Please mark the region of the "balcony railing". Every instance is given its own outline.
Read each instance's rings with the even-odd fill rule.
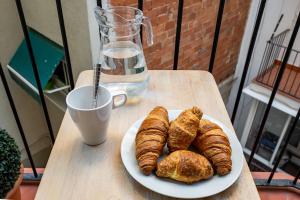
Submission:
[[[276,74],[272,79],[271,95],[263,115],[261,122],[248,162],[250,167],[256,151],[257,151],[272,104],[277,91],[285,91],[280,85],[285,73],[285,69],[288,69],[290,57],[294,52],[292,48],[300,26],[300,13],[298,13],[298,17],[294,27],[287,47],[283,47],[280,39],[277,38],[279,42],[274,44],[268,43],[270,44],[267,49],[272,49],[264,53],[270,55],[272,59],[268,59],[272,63],[266,62],[261,69],[261,77],[268,73],[273,74],[269,71],[273,68],[277,69]],[[234,123],[241,96],[255,45],[262,18],[265,8],[266,0],[261,0],[258,11],[245,62],[231,119],[233,124]],[[53,143],[55,142],[51,124],[41,85],[39,80],[39,76],[28,32],[28,29],[23,11],[22,5],[20,0],[15,0],[17,7],[19,16],[30,57],[37,85],[45,117]],[[273,179],[274,173],[275,173],[293,132],[300,115],[300,109],[299,109],[294,121],[289,131],[288,131],[286,139],[278,156],[268,179],[258,180],[256,182],[258,186],[281,186],[292,187],[300,189],[300,185],[298,181],[300,174],[300,169],[293,181],[286,180],[278,181]],[[26,174],[25,179],[39,180],[42,176],[36,170],[28,144],[13,99],[0,63],[0,75],[18,127],[32,168],[33,174]],[[61,0],[56,0],[57,9],[62,38],[71,84],[72,89],[74,85],[72,71],[68,48],[67,37],[64,24],[63,11],[61,5]],[[210,63],[208,67],[209,71],[213,73],[214,62],[218,44],[219,35],[225,3],[225,0],[220,0],[215,29],[214,39],[212,42],[212,49]],[[184,4],[184,0],[178,0],[178,9],[175,44],[174,65],[173,69],[176,70],[179,56],[182,18]],[[143,0],[138,0],[138,8],[143,9]],[[296,92],[290,93],[297,97],[299,88],[297,88]],[[101,6],[101,1],[98,0],[98,5]],[[279,60],[277,59],[280,54],[282,58]],[[299,52],[297,52],[296,59],[297,59]],[[291,74],[295,73],[290,70]]]
[[[276,36],[267,42],[266,46],[260,67],[257,77],[255,78],[255,82],[267,88],[271,89],[273,88],[279,72],[281,64],[282,64],[282,60],[286,52],[287,47],[283,45],[284,40],[289,30],[286,30]],[[297,101],[300,101],[300,51],[292,49],[289,59],[286,65],[286,68],[283,73],[281,82],[280,82],[278,90],[280,94],[287,96]]]

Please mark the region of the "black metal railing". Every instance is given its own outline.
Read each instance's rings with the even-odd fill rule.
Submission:
[[[282,61],[278,69],[279,69],[272,87],[272,92],[264,113],[257,136],[248,161],[250,166],[258,146],[267,119],[275,96],[277,92],[290,56],[293,51],[292,49],[300,24],[300,13],[298,13],[298,17],[293,29],[292,34],[284,53]],[[232,115],[231,117],[232,123],[234,123],[239,104],[246,78],[257,37],[267,0],[261,0],[248,50],[242,74]],[[256,180],[257,186],[281,186],[294,187],[300,189],[298,181],[300,174],[300,169],[293,181],[283,180],[279,181],[277,180],[273,180],[273,176],[277,169],[279,163],[286,148],[290,138],[294,130],[299,119],[300,111],[300,107],[298,112],[290,129],[288,132],[287,137],[277,159],[268,179],[264,180]],[[15,118],[22,137],[35,178],[39,178],[39,174],[37,174],[30,150],[15,106],[1,66],[0,72],[1,78]],[[15,0],[18,10],[23,31],[33,68],[35,72],[35,76],[39,91],[40,98],[44,99],[43,92],[40,84],[38,72],[36,68],[35,58],[32,50],[30,38],[28,36],[28,32],[25,18],[20,0]],[[209,72],[213,72],[214,62],[217,49],[224,8],[226,4],[225,0],[220,0],[216,23],[214,38],[212,42],[212,49],[210,61],[208,68]],[[178,10],[176,32],[175,42],[174,61],[173,69],[176,70],[178,67],[179,52],[181,33],[181,27],[183,15],[184,0],[178,0]],[[67,38],[64,24],[63,13],[60,0],[56,0],[60,27],[69,71],[70,72],[72,71],[71,63],[69,54]],[[42,99],[42,105],[51,137],[54,140],[51,124],[46,105]],[[143,8],[143,0],[137,0],[138,8]],[[265,54],[267,54],[274,57],[274,52],[266,49]],[[270,40],[278,39],[279,44],[282,41],[273,35]],[[97,0],[98,5],[101,5],[101,1]],[[69,77],[72,83],[73,77]],[[262,66],[268,67],[267,63]],[[72,76],[72,73],[68,74]],[[281,15],[280,22],[282,17]]]
[[[43,91],[41,84],[40,77],[37,67],[36,61],[32,46],[31,40],[30,40],[28,28],[22,6],[21,0],[15,0],[20,21],[26,44],[29,54],[30,60],[33,70],[34,76],[37,86],[38,90],[38,94],[40,98],[43,111],[46,122],[49,132],[52,143],[54,144],[55,139],[51,122]],[[31,154],[27,140],[25,136],[24,130],[22,126],[9,88],[2,67],[0,63],[0,68],[1,80],[4,86],[12,111],[24,145],[33,173],[24,174],[24,179],[35,180],[40,180],[42,174],[38,174]],[[67,39],[64,22],[62,9],[60,0],[56,0],[57,9],[62,38],[65,54],[66,61],[70,83],[71,90],[74,88],[74,83],[72,69],[69,52]]]
[[[289,30],[286,30],[267,42],[263,57],[261,63],[258,74],[255,80],[258,83],[271,89],[274,85],[280,69],[280,65],[287,49],[287,47],[283,45],[284,40]],[[292,49],[287,65],[285,72],[284,70],[283,78],[281,82],[278,90],[283,94],[287,95],[297,100],[300,100],[300,85],[296,78],[300,78],[300,51]]]

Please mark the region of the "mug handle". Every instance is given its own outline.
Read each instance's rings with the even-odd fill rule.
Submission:
[[[126,103],[127,99],[127,93],[124,91],[114,91],[112,95],[112,103],[113,107],[112,108],[114,109],[122,106]],[[115,100],[118,96],[119,97],[121,96],[123,97],[119,100],[117,101]]]

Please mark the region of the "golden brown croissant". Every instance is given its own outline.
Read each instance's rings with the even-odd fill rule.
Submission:
[[[193,144],[200,152],[202,154],[208,159],[212,162],[214,168],[219,175],[224,175],[228,174],[231,170],[232,166],[231,155],[231,149],[230,144],[228,138],[221,128],[216,124],[210,121],[205,119],[201,119],[198,132]]]
[[[169,130],[169,135],[167,143],[168,145],[169,151],[172,152],[178,150],[184,150],[188,148],[196,136],[199,125],[200,120],[203,114],[201,110],[197,107],[193,107],[193,108],[183,111],[175,120],[171,122]]]
[[[209,161],[203,156],[199,154],[186,150],[179,150],[172,153],[168,156],[158,163],[156,174],[160,177],[165,177],[173,179],[179,181],[187,183],[192,183],[203,179],[207,179],[213,176],[213,169]]]
[[[148,175],[156,168],[157,164],[157,159],[161,154],[166,143],[169,126],[168,113],[166,109],[162,107],[158,106],[153,109],[145,119],[142,123],[139,129],[135,139],[136,145],[136,158],[138,162],[139,167],[144,174]]]

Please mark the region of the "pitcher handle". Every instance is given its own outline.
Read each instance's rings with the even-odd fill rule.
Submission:
[[[142,23],[146,30],[147,38],[147,42],[148,46],[154,45],[153,44],[153,32],[150,18],[144,16],[143,19],[143,23]]]
[[[127,93],[124,91],[113,91],[112,94],[112,105],[113,103],[112,107],[113,109],[123,106],[127,101]],[[121,99],[117,100],[115,100],[119,97],[121,97]]]

